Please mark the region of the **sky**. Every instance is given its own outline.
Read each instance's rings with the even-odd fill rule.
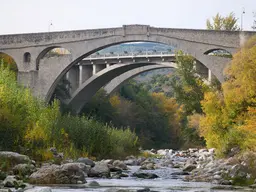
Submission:
[[[227,15],[233,11],[238,19],[239,26],[240,26],[242,10],[245,9],[245,14],[243,14],[243,26],[244,30],[252,30],[253,20],[253,12],[256,12],[256,0],[0,0],[1,11],[0,12],[1,23],[0,28],[0,34],[8,34],[25,33],[40,32],[74,30],[101,28],[118,27],[129,24],[143,24],[155,27],[180,28],[205,29],[207,19],[219,13],[222,15]]]

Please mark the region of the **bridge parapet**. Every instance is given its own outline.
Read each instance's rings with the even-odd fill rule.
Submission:
[[[251,32],[245,31],[242,32],[238,31],[220,31],[192,29],[163,28],[159,28],[153,27],[146,25],[124,25],[123,27],[82,30],[69,31],[51,32],[20,34],[0,35],[0,43],[1,47],[0,50],[9,49],[21,48],[25,48],[37,46],[43,46],[52,45],[75,42],[93,40],[99,38],[118,36],[142,35],[146,36],[150,36],[152,35],[184,40],[194,42],[209,44],[221,45],[222,47],[237,48],[240,46],[240,39],[243,37],[247,38],[255,34],[255,32]]]

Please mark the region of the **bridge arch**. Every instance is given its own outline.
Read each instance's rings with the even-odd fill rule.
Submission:
[[[142,73],[149,71],[156,70],[156,69],[171,68],[177,68],[176,64],[174,63],[171,65],[154,65],[139,67],[135,69],[128,71],[111,80],[104,88],[105,92],[110,95],[120,88],[126,82],[131,79]]]
[[[232,48],[220,45],[214,45],[205,43],[203,44],[199,42],[186,40],[177,38],[172,38],[167,36],[159,35],[133,34],[126,35],[113,35],[106,37],[95,39],[84,42],[85,41],[71,43],[67,44],[66,48],[72,52],[72,56],[71,62],[67,65],[62,65],[61,67],[52,69],[55,73],[55,77],[51,83],[49,83],[50,87],[49,87],[44,91],[46,100],[48,102],[55,89],[57,84],[60,80],[63,75],[67,73],[71,67],[80,62],[84,58],[98,51],[110,46],[130,42],[154,42],[169,45],[183,51],[188,54],[192,56],[201,63],[202,63],[209,69],[213,72],[220,81],[224,80],[223,74],[223,70],[227,62],[226,58],[219,58],[217,61],[209,56],[204,54],[206,50],[216,49],[214,48],[218,47],[221,49],[226,49],[231,52],[234,52],[234,48]]]
[[[65,103],[71,108],[74,113],[79,113],[85,104],[87,102],[88,102],[95,93],[113,79],[127,72],[128,71],[145,66],[154,66],[158,65],[160,69],[164,67],[156,63],[144,62],[140,63],[120,64],[116,64],[102,70],[96,74],[91,77],[86,81],[71,95],[71,99],[67,100]],[[169,67],[173,67],[175,65],[166,65]]]
[[[216,49],[211,49],[206,51],[206,52],[203,53],[206,55],[210,55],[214,56],[227,57],[232,58],[232,53],[226,50],[227,49],[214,48]]]
[[[48,54],[52,51],[56,50],[57,49],[63,50],[64,51],[68,54],[71,54],[71,52],[67,49],[61,46],[51,46],[44,49],[44,50],[40,52],[36,59],[36,70],[38,71],[40,67],[40,60],[42,59]]]
[[[3,59],[4,63],[9,64],[11,70],[16,71],[14,72],[18,72],[18,66],[14,58],[10,55],[4,52],[1,52],[0,50],[0,60]],[[1,60],[0,63],[1,65]]]

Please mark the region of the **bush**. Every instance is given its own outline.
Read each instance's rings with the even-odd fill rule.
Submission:
[[[117,129],[107,125],[105,125],[93,119],[89,119],[85,117],[75,117],[69,115],[61,117],[63,118],[59,122],[59,127],[63,127],[69,136],[69,139],[74,143],[74,147],[80,151],[85,151],[91,156],[98,158],[112,158],[114,157],[119,158],[126,155],[136,152],[137,148],[137,136],[128,129],[124,130],[117,130]]]
[[[90,155],[100,158],[106,157],[121,156],[125,154],[129,154],[136,151],[137,143],[137,136],[128,129],[124,130],[117,130],[111,126],[107,126],[98,122],[93,119],[88,119],[85,117],[76,117],[68,115],[62,116],[59,109],[59,104],[57,101],[53,101],[51,105],[46,104],[33,96],[29,89],[25,88],[17,84],[15,73],[5,67],[0,66],[0,137],[4,138],[0,140],[0,150],[6,150],[22,152],[31,156],[36,160],[46,160],[52,158],[52,156],[48,150],[51,147],[55,147],[59,151],[64,152],[64,156],[69,157],[87,156]]]

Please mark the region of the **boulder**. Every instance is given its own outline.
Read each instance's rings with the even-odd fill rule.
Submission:
[[[94,167],[95,165],[94,161],[90,160],[92,159],[84,158],[79,158],[77,161],[77,162],[82,163],[86,164],[84,165],[90,165],[88,166]]]
[[[109,159],[105,160],[102,160],[103,163],[107,164],[111,164],[112,165],[114,161],[113,159]]]
[[[88,173],[88,171],[83,163],[68,163],[60,166],[58,165],[53,165],[41,167],[38,171],[33,173],[30,177],[29,179],[31,184],[73,184],[84,183],[86,182],[85,177],[87,171]]]
[[[93,187],[100,187],[100,184],[96,181],[92,181],[90,182],[89,182],[88,186]]]
[[[0,189],[0,192],[13,192],[9,189]]]
[[[125,160],[124,163],[124,164],[132,166],[134,166],[138,165],[138,161],[135,159],[127,159],[129,160]]]
[[[246,179],[247,174],[248,170],[248,168],[240,164],[235,164],[237,165],[232,166],[230,172],[231,179],[232,178],[237,178]]]
[[[252,185],[248,186],[253,189],[256,189],[256,184],[254,184]]]
[[[32,164],[19,164],[15,166],[14,165],[13,172],[15,175],[19,175],[24,177],[24,176],[32,174],[35,170],[35,166]]]
[[[175,172],[171,173],[171,175],[189,175],[189,173],[187,172]]]
[[[146,163],[144,163],[140,168],[140,169],[145,170],[154,170],[155,168],[155,167],[154,163],[150,162]]]
[[[110,170],[110,172],[122,172],[122,169],[118,167],[114,167],[113,165],[108,165],[108,166]]]
[[[4,187],[13,188],[17,188],[15,189],[21,188],[25,188],[26,186],[23,182],[22,180],[18,180],[14,177],[16,176],[7,176],[3,182]]]
[[[170,159],[168,159],[164,161],[161,163],[161,166],[166,167],[174,167],[174,164],[172,160]]]
[[[7,151],[0,151],[0,164],[5,165],[2,169],[8,171],[12,169],[15,165],[22,164],[32,164],[32,162],[28,156],[24,155],[22,155],[18,153]]]
[[[121,168],[123,170],[127,170],[128,169],[126,164],[123,162],[119,160],[115,160],[113,163],[113,166],[116,167]]]
[[[3,182],[4,187],[11,187],[9,188],[14,187],[15,187],[17,182],[16,178],[14,177],[16,176],[7,176]]]
[[[138,178],[149,179],[154,179],[159,177],[157,175],[153,173],[148,173],[136,172],[132,174],[134,175],[133,176]]]
[[[186,166],[185,166],[183,170],[185,172],[190,172],[195,169],[196,169],[196,165],[191,164]]]
[[[157,150],[157,154],[162,156],[166,156],[169,152],[169,150],[165,149],[159,149],[161,150]]]
[[[97,163],[96,163],[94,167],[89,171],[88,176],[91,177],[110,177],[110,170],[108,166],[109,165],[103,162],[99,162]]]

